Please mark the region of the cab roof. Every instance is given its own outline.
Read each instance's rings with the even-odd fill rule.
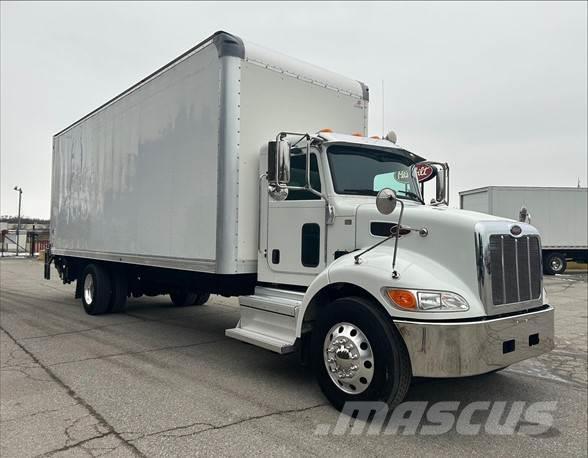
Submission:
[[[402,147],[388,140],[368,137],[331,132],[319,132],[317,136],[323,140],[326,144],[345,144],[358,145],[388,150],[393,149],[398,150],[393,152],[409,158],[415,162],[421,162],[426,160],[425,158],[413,153]]]

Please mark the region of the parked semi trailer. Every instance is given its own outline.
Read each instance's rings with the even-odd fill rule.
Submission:
[[[211,293],[239,297],[241,319],[225,335],[282,354],[298,351],[312,364],[322,391],[338,409],[347,401],[383,401],[392,406],[403,399],[413,376],[460,377],[491,372],[552,350],[554,313],[542,288],[540,235],[532,225],[448,207],[448,164],[432,162],[396,144],[395,134],[384,139],[367,137],[369,92],[367,85],[246,42],[220,31],[54,136],[51,221],[51,255],[47,257],[46,278],[52,261],[64,283],[76,282],[75,293],[88,314],[123,311],[129,296],[169,294],[175,306],[203,305]],[[423,202],[419,181],[436,180],[436,197],[429,205]]]
[[[528,222],[541,232],[543,269],[545,274],[552,275],[564,273],[567,267],[567,261],[588,262],[588,188],[560,187],[533,187],[491,186],[460,192],[460,208]]]

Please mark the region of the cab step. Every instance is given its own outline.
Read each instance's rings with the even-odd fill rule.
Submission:
[[[295,350],[296,340],[296,326],[299,309],[303,299],[304,293],[294,291],[262,287],[256,287],[254,295],[241,297],[239,301],[241,318],[236,327],[225,331],[226,336],[282,354],[290,353]]]

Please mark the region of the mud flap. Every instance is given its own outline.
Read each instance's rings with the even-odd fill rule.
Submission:
[[[51,254],[51,249],[52,248],[48,247],[45,253],[44,264],[44,279],[49,280],[50,280],[50,267],[51,263],[53,260],[53,258]]]

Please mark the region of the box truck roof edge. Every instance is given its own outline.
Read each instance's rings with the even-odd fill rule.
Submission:
[[[221,30],[216,32],[161,67],[114,97],[58,132],[54,134],[54,137],[59,136],[75,126],[141,86],[153,78],[164,72],[191,55],[197,52],[212,41],[217,49],[219,58],[226,56],[245,58],[245,45],[242,38]],[[369,88],[366,83],[356,80],[360,87],[362,99],[369,103]],[[336,74],[324,69],[320,69],[324,73],[329,73],[333,76]],[[248,46],[256,46],[261,51],[262,47],[248,43]],[[292,57],[284,56],[290,61],[294,60]],[[301,61],[299,62],[308,66],[312,65]],[[274,55],[279,55],[280,53],[273,52]],[[318,70],[319,67],[313,66]]]

